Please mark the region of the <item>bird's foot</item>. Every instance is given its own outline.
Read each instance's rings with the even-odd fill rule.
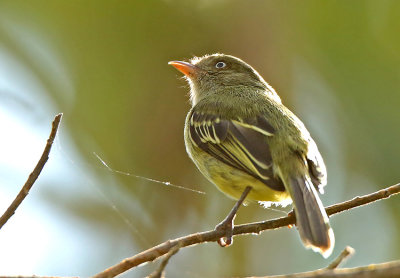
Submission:
[[[226,247],[232,244],[233,242],[233,236],[234,220],[233,218],[229,219],[227,218],[225,219],[215,227],[215,231],[224,233],[224,236],[218,239],[217,243],[222,247]]]
[[[295,217],[295,213],[293,209],[292,211],[291,211],[286,215],[289,217]],[[290,229],[294,227],[294,224],[289,224],[287,227]]]
[[[233,236],[234,220],[236,216],[236,214],[239,208],[251,190],[252,188],[249,186],[247,186],[239,199],[226,218],[214,228],[218,232],[223,231],[224,236],[218,239],[218,244],[222,247],[226,247],[232,244],[233,242]]]

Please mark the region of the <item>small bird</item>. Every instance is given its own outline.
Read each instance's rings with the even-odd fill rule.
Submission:
[[[216,226],[216,230],[224,230],[224,237],[217,242],[223,247],[232,244],[233,221],[242,202],[251,200],[279,204],[293,203],[297,227],[304,246],[322,254],[326,258],[331,254],[334,244],[334,235],[327,215],[317,192],[322,193],[327,181],[326,167],[315,143],[302,122],[288,108],[283,105],[280,98],[273,88],[248,64],[236,57],[222,54],[215,54],[192,58],[190,62],[172,61],[168,63],[184,74],[190,86],[190,96],[192,107],[187,115],[184,130],[184,138],[187,152],[201,173],[221,191],[229,197],[238,201],[225,219]]]

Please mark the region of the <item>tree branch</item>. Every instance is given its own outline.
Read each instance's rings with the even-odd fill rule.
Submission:
[[[80,278],[77,276],[36,276],[38,275],[24,276],[19,275],[17,276],[0,276],[2,278]]]
[[[0,218],[0,230],[6,222],[10,219],[15,212],[18,207],[22,202],[28,194],[30,190],[40,174],[43,168],[49,157],[48,158],[53,143],[60,123],[62,116],[62,112],[61,114],[56,115],[53,121],[52,125],[52,129],[41,157],[33,171],[32,171],[24,185],[14,200],[4,213]]]
[[[285,275],[270,276],[256,277],[246,277],[249,278],[373,278],[396,278],[400,277],[400,261],[395,261],[378,264],[373,264],[366,266],[351,268],[329,269],[321,269],[309,272]]]
[[[146,262],[152,261],[167,253],[175,246],[179,244],[183,247],[185,247],[201,243],[217,241],[220,237],[224,236],[223,231],[212,230],[193,234],[172,240],[170,240],[144,251],[132,257],[125,259],[119,263],[92,277],[97,278],[103,278],[114,277],[132,268],[140,265]],[[356,197],[351,200],[340,203],[327,207],[326,211],[328,215],[331,215],[374,202],[378,200],[384,199],[400,192],[400,183],[371,194],[359,197]],[[246,234],[258,234],[266,230],[275,229],[295,224],[295,217],[293,213],[288,215],[288,216],[261,222],[234,226],[233,235]],[[336,271],[343,271],[338,269],[339,270],[328,270],[332,273]],[[395,269],[399,266],[395,263]],[[323,277],[334,277],[332,276],[320,276]]]
[[[165,268],[168,263],[170,258],[178,252],[181,247],[179,243],[169,250],[169,251],[164,257],[158,269],[152,273],[148,276],[145,278],[162,278],[165,276],[164,273]]]
[[[345,247],[345,248],[337,258],[326,267],[326,269],[335,269],[346,260],[353,255],[355,251],[352,247],[348,246]]]

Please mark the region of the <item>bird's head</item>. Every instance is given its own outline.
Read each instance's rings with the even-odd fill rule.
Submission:
[[[240,59],[233,56],[222,54],[214,54],[201,57],[195,57],[190,60],[190,62],[176,61],[169,62],[169,64],[173,66],[183,73],[190,84],[191,90],[191,97],[193,104],[194,104],[205,95],[221,92],[221,90],[248,88],[275,93],[273,90],[257,72],[249,65]]]

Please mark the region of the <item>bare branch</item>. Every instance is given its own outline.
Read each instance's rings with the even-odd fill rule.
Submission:
[[[2,278],[80,278],[76,276],[67,276],[69,277],[63,276],[39,276],[35,275],[29,276],[23,276],[17,275],[19,276],[0,276]]]
[[[321,269],[309,272],[300,273],[287,275],[267,276],[259,277],[246,277],[249,278],[396,278],[400,277],[400,261],[395,261],[391,262],[377,264],[371,264],[371,265],[353,268],[331,269]]]
[[[355,250],[351,247],[350,246],[346,246],[345,248],[337,258],[330,264],[325,268],[328,269],[334,269],[336,268],[342,263],[354,254]]]
[[[41,157],[36,166],[30,175],[22,188],[14,200],[4,213],[0,218],[0,230],[6,222],[10,219],[15,212],[18,207],[22,202],[28,194],[31,188],[40,174],[43,168],[49,157],[48,157],[54,140],[62,117],[62,112],[61,114],[56,115],[53,121],[52,125],[52,129]]]
[[[125,259],[119,263],[92,277],[99,278],[114,277],[132,268],[147,262],[152,261],[167,253],[175,246],[180,243],[182,247],[190,246],[201,243],[216,241],[224,235],[222,231],[214,230],[193,234],[172,240],[170,240],[144,251],[132,257]],[[330,206],[326,208],[327,215],[331,215],[383,199],[387,198],[400,192],[400,183],[371,194],[355,198],[351,200]],[[261,222],[234,226],[233,235],[261,233],[262,231],[284,227],[295,224],[295,217],[293,213],[288,215],[288,216]]]
[[[178,245],[176,245],[172,248],[170,250],[165,256],[160,265],[159,268],[148,276],[145,278],[160,278],[164,277],[164,270],[169,261],[170,258],[178,252],[181,247],[179,243]]]

